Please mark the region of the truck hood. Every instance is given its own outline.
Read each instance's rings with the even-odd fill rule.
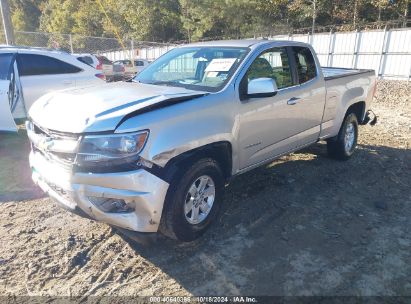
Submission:
[[[61,132],[76,133],[110,131],[114,130],[126,115],[135,114],[187,100],[206,95],[207,93],[180,88],[128,82],[120,82],[95,86],[83,87],[54,92],[44,95],[35,102],[30,109],[29,114],[30,119],[41,127],[52,130]]]

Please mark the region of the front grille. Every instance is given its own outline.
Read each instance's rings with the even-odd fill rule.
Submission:
[[[41,134],[50,137],[55,138],[59,138],[76,139],[76,141],[79,137],[79,135],[77,134],[61,132],[50,130],[47,129],[39,126],[33,123],[33,128],[35,133],[37,134]]]
[[[76,153],[71,153],[59,152],[51,151],[46,148],[37,146],[32,142],[32,150],[35,152],[40,153],[43,157],[49,161],[57,164],[67,170],[71,171],[73,167],[76,157]],[[60,139],[68,139],[78,141],[79,139],[79,135],[70,133],[65,133],[53,131],[43,128],[33,123],[32,131],[37,136],[44,138],[48,138],[57,140]]]
[[[48,161],[56,164],[63,168],[67,171],[71,171],[73,167],[75,158],[75,154],[73,153],[67,158],[60,157],[56,154],[60,154],[61,153],[47,152],[42,150],[33,145],[32,144],[32,148],[34,152],[39,153]]]

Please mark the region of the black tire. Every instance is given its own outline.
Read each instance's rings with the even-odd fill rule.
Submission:
[[[327,139],[327,151],[329,156],[335,159],[340,160],[348,160],[353,154],[355,150],[357,144],[358,134],[358,121],[356,116],[353,112],[346,115],[344,120],[337,136],[333,138]],[[351,123],[353,130],[353,134],[354,136],[352,144],[348,149],[346,146],[346,139],[347,129]]]
[[[170,185],[166,198],[160,225],[160,232],[169,237],[177,240],[187,242],[195,240],[205,232],[216,217],[220,209],[224,191],[224,180],[222,172],[217,162],[210,158],[206,158],[198,161],[188,167],[182,168],[180,174],[174,177]],[[215,191],[214,200],[208,214],[201,222],[196,224],[190,223],[186,217],[185,208],[187,196],[191,186],[202,176],[210,177],[215,187]]]

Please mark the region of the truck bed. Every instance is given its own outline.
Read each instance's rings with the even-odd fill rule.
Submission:
[[[350,76],[363,74],[370,73],[375,74],[374,70],[368,69],[356,69],[340,68],[326,67],[322,67],[322,71],[324,76],[324,80],[326,81],[328,80],[340,78]]]

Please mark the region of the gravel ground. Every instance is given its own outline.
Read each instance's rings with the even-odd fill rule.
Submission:
[[[61,296],[114,295],[359,295],[411,295],[411,192],[411,83],[381,81],[373,108],[379,117],[378,125],[361,127],[357,154],[349,162],[339,162],[327,158],[325,145],[320,143],[302,151],[283,157],[269,165],[238,177],[228,188],[220,218],[204,237],[193,243],[181,244],[163,238],[151,246],[142,247],[123,238],[106,225],[78,217],[59,208],[32,185],[27,160],[28,145],[24,136],[0,135],[0,294],[5,295],[57,295]]]

